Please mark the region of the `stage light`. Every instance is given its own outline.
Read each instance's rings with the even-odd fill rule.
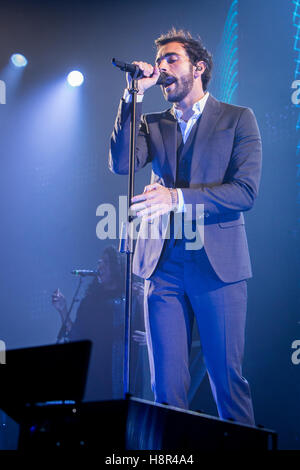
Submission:
[[[19,67],[24,67],[26,66],[28,62],[25,56],[19,53],[16,53],[11,56],[11,62],[12,62],[14,66]]]
[[[75,87],[81,86],[84,81],[84,77],[82,73],[79,71],[73,71],[69,73],[67,79],[70,86]]]

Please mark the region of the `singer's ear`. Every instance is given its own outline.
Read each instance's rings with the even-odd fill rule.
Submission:
[[[199,62],[195,64],[195,67],[194,78],[197,78],[201,76],[204,72],[206,68],[205,62],[201,61],[199,61]]]

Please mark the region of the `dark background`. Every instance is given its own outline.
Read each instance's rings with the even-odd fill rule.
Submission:
[[[55,341],[60,322],[51,304],[51,293],[59,286],[69,301],[77,282],[68,272],[74,268],[93,268],[102,250],[110,241],[100,241],[96,236],[96,207],[103,202],[117,205],[119,194],[126,195],[127,177],[111,175],[107,167],[108,144],[119,100],[124,88],[124,75],[111,65],[111,57],[117,57],[129,62],[136,59],[152,62],[155,54],[153,39],[173,26],[189,29],[194,35],[199,34],[218,62],[224,27],[231,0],[198,0],[165,2],[109,1],[11,1],[0,3],[0,79],[5,80],[7,88],[7,103],[0,106],[1,267],[0,336],[8,348],[47,344]],[[291,102],[291,85],[294,79],[298,51],[294,49],[296,28],[293,24],[294,2],[287,0],[239,0],[238,5],[238,86],[232,103],[252,107],[256,115],[263,139],[264,160],[260,194],[253,211],[246,215],[247,231],[255,277],[249,281],[249,301],[244,372],[251,385],[257,422],[278,431],[281,448],[300,448],[299,418],[300,367],[291,363],[291,343],[300,337],[299,293],[300,289],[299,257],[299,175],[297,169],[300,159],[296,152],[299,137],[296,128],[299,111]],[[216,415],[216,410],[205,378],[193,403],[193,407]],[[148,92],[144,105],[146,113],[163,109],[167,106],[157,86]],[[73,69],[80,69],[85,75],[84,86],[71,90],[65,83],[66,75]],[[22,52],[29,59],[28,67],[22,71],[12,69],[7,64],[13,52]],[[149,168],[137,175],[137,192],[149,181]],[[210,90],[218,98],[218,64]]]

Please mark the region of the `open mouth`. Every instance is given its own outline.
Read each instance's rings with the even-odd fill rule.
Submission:
[[[163,85],[165,89],[169,88],[171,85],[177,81],[175,77],[170,76],[166,78],[164,85]]]

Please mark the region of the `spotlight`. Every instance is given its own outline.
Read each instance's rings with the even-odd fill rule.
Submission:
[[[28,62],[25,56],[19,53],[16,53],[11,56],[11,62],[12,62],[14,66],[19,67],[24,67],[26,66]]]
[[[84,78],[83,74],[79,71],[73,71],[69,73],[67,79],[70,86],[75,87],[81,86],[84,80]]]

